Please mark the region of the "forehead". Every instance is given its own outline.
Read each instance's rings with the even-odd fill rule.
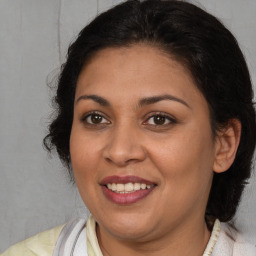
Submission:
[[[163,67],[176,69],[181,71],[185,73],[193,79],[190,72],[181,62],[176,60],[177,58],[168,53],[162,49],[156,46],[151,45],[144,43],[140,43],[124,47],[110,47],[102,49],[93,54],[89,60],[85,64],[81,72],[85,72],[88,70],[88,66],[91,68],[97,66],[97,70],[99,68],[98,64],[110,66],[109,67],[108,71],[112,70],[113,72],[117,71],[121,71],[121,68],[125,68],[127,72],[131,71],[145,71],[149,70],[152,71],[153,69],[158,73]],[[118,70],[113,69],[116,66]]]
[[[113,48],[107,48],[97,52],[84,67],[79,76],[77,85],[76,96],[86,93],[102,94],[110,97],[119,95],[120,98],[129,98],[130,95],[131,98],[151,96],[154,94],[163,94],[170,93],[189,100],[190,96],[195,95],[202,97],[189,71],[180,63],[173,58],[162,51],[158,48],[146,45],[134,45],[129,47]]]

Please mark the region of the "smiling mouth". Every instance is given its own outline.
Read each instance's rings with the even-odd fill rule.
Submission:
[[[104,186],[108,188],[108,189],[115,193],[121,193],[119,194],[126,193],[131,193],[142,190],[146,190],[151,188],[156,185],[148,185],[144,183],[134,183],[128,182],[130,183],[121,184],[123,183],[109,183]]]
[[[122,205],[126,205],[135,203],[149,196],[155,188],[157,184],[139,177],[133,176],[127,176],[123,177],[117,176],[109,176],[102,180],[100,184],[102,188],[103,192],[107,199],[116,204]]]

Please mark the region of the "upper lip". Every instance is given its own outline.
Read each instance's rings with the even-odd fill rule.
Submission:
[[[140,177],[130,175],[128,176],[119,176],[113,175],[115,176],[111,176],[105,177],[105,178],[101,180],[100,185],[103,185],[115,183],[121,184],[132,183],[143,183],[147,185],[157,185],[154,182],[144,179]]]

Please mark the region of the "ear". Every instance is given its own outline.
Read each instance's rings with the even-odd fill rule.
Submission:
[[[215,147],[216,151],[214,164],[213,167],[213,171],[217,173],[220,173],[225,171],[229,169],[233,162],[235,158],[237,150],[239,145],[241,134],[241,124],[239,120],[237,119],[231,119],[221,130],[217,132],[217,135],[215,143]]]

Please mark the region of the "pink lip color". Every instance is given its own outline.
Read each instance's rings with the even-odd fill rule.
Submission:
[[[104,194],[108,199],[114,203],[121,205],[127,205],[135,203],[140,200],[141,200],[149,195],[155,188],[154,183],[144,179],[134,176],[127,176],[123,177],[115,176],[111,176],[104,178],[100,183]],[[128,193],[116,193],[110,190],[106,187],[106,184],[111,183],[119,183],[124,184],[129,182],[134,183],[143,183],[147,185],[153,185],[150,189],[140,190]]]

